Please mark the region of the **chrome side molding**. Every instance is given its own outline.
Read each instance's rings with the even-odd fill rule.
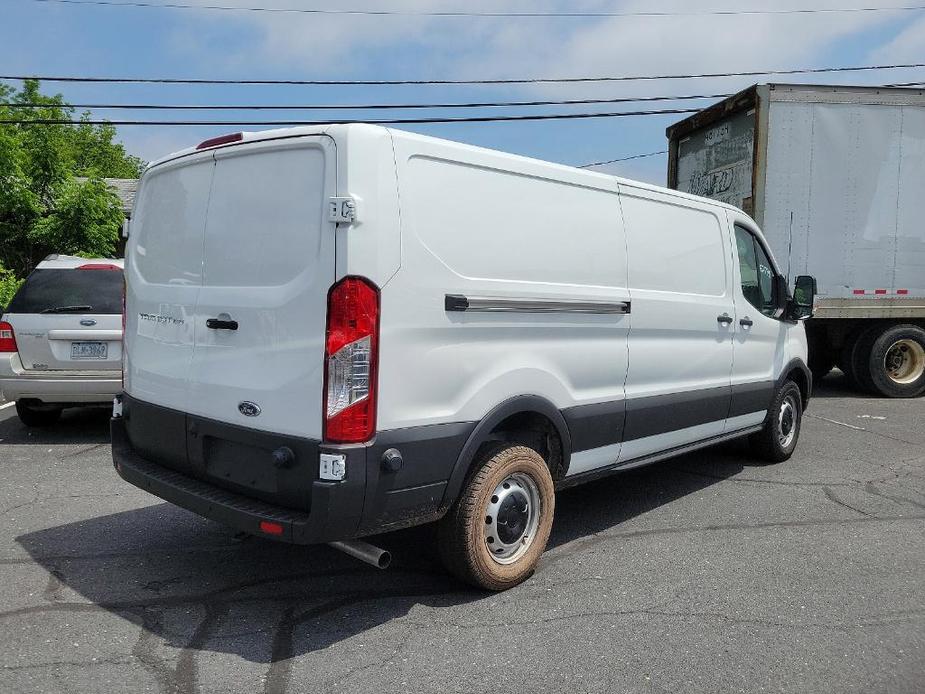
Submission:
[[[533,313],[569,313],[625,315],[631,313],[631,301],[616,302],[510,298],[502,297],[483,297],[446,294],[445,299],[445,311],[450,312],[510,312]]]

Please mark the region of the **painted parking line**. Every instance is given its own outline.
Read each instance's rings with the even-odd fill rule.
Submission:
[[[8,402],[10,403],[0,404],[0,410],[3,410],[14,406],[16,402]]]

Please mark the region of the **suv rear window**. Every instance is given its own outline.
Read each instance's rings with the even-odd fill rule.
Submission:
[[[122,314],[123,274],[121,270],[87,269],[39,269],[32,272],[6,309],[9,314],[33,314],[47,312],[109,314]]]

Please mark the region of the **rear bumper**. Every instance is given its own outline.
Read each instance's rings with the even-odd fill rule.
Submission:
[[[244,532],[297,544],[315,544],[370,535],[436,520],[447,510],[442,504],[447,481],[474,424],[428,426],[380,433],[375,440],[365,445],[337,446],[235,426],[152,405],[122,394],[123,416],[111,420],[112,452],[115,469],[124,480],[171,503]],[[319,453],[345,455],[347,474],[340,482],[319,479]],[[269,454],[282,445],[296,453],[293,465],[281,470],[274,469]],[[382,470],[384,451],[395,448],[401,452],[405,464],[397,473]],[[283,527],[281,533],[272,534],[260,529],[265,520]]]
[[[18,354],[5,354],[0,355],[0,394],[7,400],[34,399],[46,403],[109,403],[122,389],[121,372],[113,372],[109,374],[82,374],[78,372],[34,372],[23,369]]]
[[[360,508],[350,504],[345,497],[343,483],[327,483],[316,480],[311,486],[311,512],[285,508],[224,489],[149,461],[139,455],[129,442],[123,418],[114,418],[111,422],[113,460],[116,471],[124,480],[169,502],[205,517],[245,532],[297,544],[313,544],[352,537],[359,521]],[[264,520],[283,526],[282,534],[268,535],[259,527]]]

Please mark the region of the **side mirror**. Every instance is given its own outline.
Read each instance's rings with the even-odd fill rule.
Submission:
[[[796,278],[793,296],[788,313],[791,318],[795,320],[800,320],[812,317],[817,289],[816,278],[806,275],[801,275]]]

